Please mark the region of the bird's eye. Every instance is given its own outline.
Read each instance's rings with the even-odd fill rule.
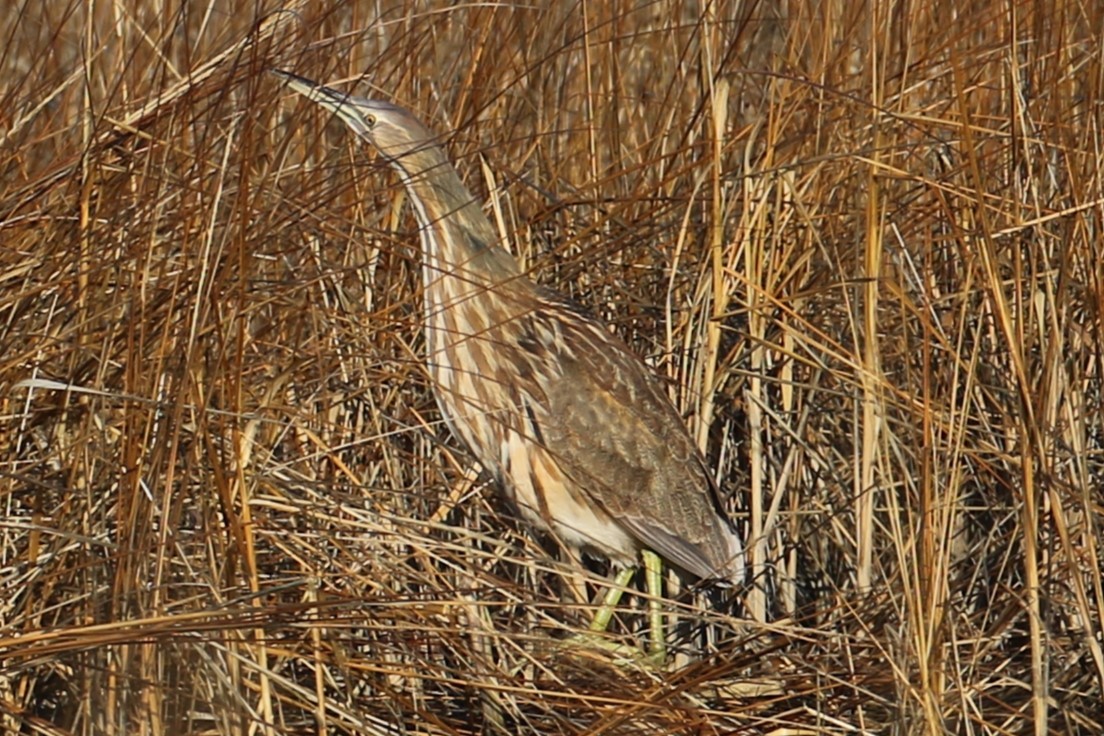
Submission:
[[[376,123],[376,116],[369,114],[364,116],[364,121],[367,127],[370,129],[374,127]]]

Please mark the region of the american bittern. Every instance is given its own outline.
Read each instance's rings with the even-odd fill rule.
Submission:
[[[563,295],[533,283],[499,242],[493,227],[448,160],[435,135],[408,111],[385,101],[354,97],[292,74],[277,72],[292,89],[332,112],[379,151],[404,182],[420,229],[428,370],[440,409],[451,429],[494,476],[525,518],[551,531],[571,547],[598,553],[623,568],[590,629],[603,630],[642,553],[649,573],[652,654],[663,654],[658,555],[698,578],[743,579],[743,557],[740,539],[720,511],[711,474],[659,381],[619,338]]]

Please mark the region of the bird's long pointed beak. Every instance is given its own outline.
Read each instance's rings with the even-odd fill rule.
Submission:
[[[369,127],[363,115],[354,103],[355,97],[347,93],[339,91],[298,75],[281,70],[272,69],[271,72],[285,81],[290,88],[315,103],[332,112],[359,134],[367,134]]]

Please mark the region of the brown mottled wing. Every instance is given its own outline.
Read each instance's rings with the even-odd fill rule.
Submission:
[[[700,578],[723,576],[731,547],[726,536],[732,533],[717,511],[711,480],[682,420],[668,400],[658,380],[621,340],[569,303],[559,301],[554,318],[559,324],[561,349],[554,351],[555,370],[543,371],[542,404],[534,417],[543,442],[568,476],[645,547]]]

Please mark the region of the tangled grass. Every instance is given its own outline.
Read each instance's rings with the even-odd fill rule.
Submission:
[[[0,20],[0,581],[0,720],[6,732],[32,734],[896,733],[919,734],[1104,733],[1102,299],[1103,5],[1068,2],[658,2],[434,5],[422,2],[45,3],[16,2]],[[622,665],[554,644],[584,622],[605,573],[599,560],[580,566],[514,518],[441,424],[422,365],[417,242],[400,186],[368,151],[264,72],[272,66],[400,102],[450,134],[449,153],[533,278],[569,293],[607,320],[660,372],[713,465],[750,544],[753,579],[727,601],[668,581],[678,655],[662,671]],[[643,619],[638,596],[617,617],[617,635],[638,641]]]

